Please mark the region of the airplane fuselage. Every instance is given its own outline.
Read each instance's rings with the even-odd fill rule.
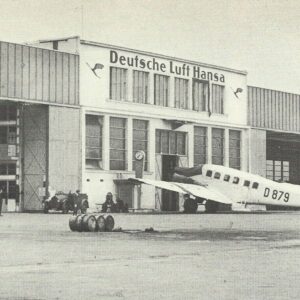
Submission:
[[[222,166],[208,164],[204,164],[194,168],[178,168],[174,171],[180,175],[192,180],[194,184],[207,185],[207,187],[218,191],[230,198],[233,202],[242,203],[269,205],[276,205],[300,207],[300,186],[287,183],[280,183],[264,178],[260,176],[234,169]]]

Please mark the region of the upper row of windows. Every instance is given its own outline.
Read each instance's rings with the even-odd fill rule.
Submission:
[[[211,170],[207,170],[206,175],[208,177],[212,177],[215,179],[221,179],[221,173],[219,172],[215,172],[213,177],[213,171]],[[232,183],[235,184],[239,184],[240,180],[241,179],[237,176],[234,176],[232,180]],[[230,175],[226,174],[225,174],[223,178],[223,181],[228,182],[230,182]],[[250,187],[251,183],[249,180],[244,180],[243,186],[248,187]],[[255,189],[257,189],[259,185],[257,182],[253,182],[252,184],[252,188]]]
[[[209,82],[197,79],[193,79],[192,86],[192,107],[189,107],[189,79],[175,78],[174,89],[174,108],[191,109],[197,111],[209,111],[212,113],[224,114],[224,86],[216,84],[212,84],[210,89]],[[110,99],[127,101],[128,79],[127,69],[115,67],[110,67]],[[146,104],[149,103],[149,72],[133,70],[132,87],[132,92],[133,102]],[[154,104],[161,106],[170,107],[170,77],[165,75],[154,74],[154,85],[153,89],[154,93]]]

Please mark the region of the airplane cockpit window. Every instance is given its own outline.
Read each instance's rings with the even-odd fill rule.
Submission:
[[[229,182],[230,178],[230,175],[224,175],[224,181]]]
[[[256,182],[255,181],[252,185],[253,190],[254,189],[258,189],[259,184]]]
[[[250,185],[250,181],[249,180],[245,180],[244,182],[244,186],[247,187],[251,186]]]
[[[214,175],[215,180],[216,179],[220,179],[221,175],[219,172],[216,172]]]
[[[206,175],[208,177],[212,177],[212,171],[211,170],[207,170]]]
[[[239,177],[234,177],[233,180],[233,184],[238,184],[239,182]]]

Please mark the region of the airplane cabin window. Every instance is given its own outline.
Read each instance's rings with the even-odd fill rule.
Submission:
[[[238,177],[234,177],[233,180],[233,184],[238,184],[239,182],[239,178]]]
[[[247,187],[251,186],[250,185],[250,181],[249,180],[245,180],[244,182],[244,186]]]
[[[259,184],[256,182],[255,181],[252,185],[253,190],[254,189],[258,189]]]
[[[224,175],[224,181],[229,182],[230,178],[230,175]]]
[[[212,177],[212,171],[210,170],[209,169],[206,173],[207,178],[208,177]]]
[[[215,179],[220,179],[221,175],[219,172],[216,172],[214,176]]]

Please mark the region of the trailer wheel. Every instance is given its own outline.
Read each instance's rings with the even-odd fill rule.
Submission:
[[[62,210],[63,214],[67,214],[69,210],[69,206],[67,202],[65,201],[62,206]]]

